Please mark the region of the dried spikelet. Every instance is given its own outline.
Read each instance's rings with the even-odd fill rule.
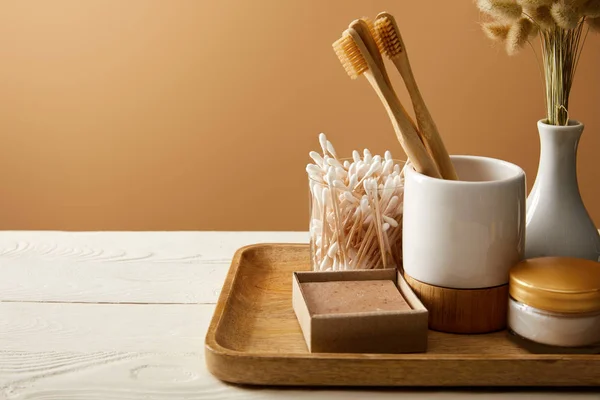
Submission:
[[[531,28],[528,37],[529,40],[533,39],[537,36],[540,31],[540,29],[538,25],[533,22],[531,24]]]
[[[521,5],[523,8],[527,8],[531,9],[546,6],[550,6],[553,2],[553,0],[517,0],[517,3]]]
[[[548,30],[553,28],[556,24],[554,19],[551,14],[549,7],[544,6],[531,9],[526,9],[524,12],[532,18],[539,29],[544,30]]]
[[[565,1],[558,1],[552,5],[550,11],[553,18],[558,26],[564,29],[572,29],[576,28],[580,20],[580,16],[576,9],[574,5]]]
[[[561,1],[566,2],[570,4],[576,9],[580,10],[584,5],[584,4],[588,2],[588,0],[563,0]]]
[[[528,39],[533,26],[533,23],[527,18],[522,18],[511,26],[507,35],[506,42],[506,50],[509,55],[513,55],[517,53],[524,46]]]
[[[520,4],[510,0],[477,0],[478,8],[483,12],[494,17],[503,22],[512,22],[518,20],[522,15],[522,8]]]
[[[550,7],[553,3],[557,1],[558,0],[517,0],[517,4],[518,2],[524,9],[526,8],[530,8],[546,7]]]
[[[402,49],[402,44],[392,23],[387,17],[376,18],[375,25],[376,35],[380,40],[382,44],[383,52],[387,57],[391,58],[396,56],[401,53]]]
[[[358,47],[348,32],[347,31],[343,33],[341,38],[334,42],[332,46],[340,61],[351,79],[356,79],[363,73],[368,70],[368,66]]]
[[[595,32],[599,32],[600,34],[600,17],[596,17],[598,18],[592,18],[586,19],[589,25],[590,29],[594,30]]]
[[[482,28],[487,37],[493,40],[503,41],[506,39],[511,26],[494,22],[488,23],[483,23]]]
[[[600,17],[600,0],[589,0],[583,5],[582,10],[582,14],[587,17],[593,18],[597,18]]]

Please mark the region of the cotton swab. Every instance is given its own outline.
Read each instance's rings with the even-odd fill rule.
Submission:
[[[366,148],[361,152],[353,151],[351,159],[339,159],[333,145],[322,132],[319,137],[322,154],[312,151],[308,154],[314,163],[307,165],[306,170],[310,180],[311,202],[312,211],[310,227],[312,256],[315,269],[326,270],[391,267],[399,265],[401,258],[401,232],[403,185],[402,165],[394,162],[390,151],[385,151],[384,156],[374,155]]]

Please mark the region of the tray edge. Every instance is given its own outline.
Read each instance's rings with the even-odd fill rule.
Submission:
[[[249,359],[258,359],[264,362],[276,361],[279,357],[269,354],[261,355],[244,353],[221,346],[216,339],[216,334],[226,305],[238,272],[241,260],[245,253],[265,247],[281,246],[290,247],[306,247],[307,243],[259,243],[245,246],[240,248],[235,252],[212,317],[205,339],[205,361],[207,368],[212,375],[223,381],[233,383],[255,385],[304,386],[302,383],[274,383],[268,378],[260,382],[255,379],[246,379],[242,376],[228,374],[227,367],[232,362],[239,361],[243,363]],[[594,356],[577,354],[573,355],[549,355],[533,354],[521,361],[543,363],[561,361],[597,362],[599,360]],[[474,361],[498,361],[511,362],[515,359],[509,356],[483,358],[473,355],[439,355],[438,361],[443,362],[461,361],[470,359]],[[325,361],[334,361],[340,358],[353,358],[353,355],[345,355],[325,353],[315,354],[311,352],[310,357],[303,355],[291,358],[299,361],[308,358],[316,358]],[[402,355],[409,362],[415,362],[432,361],[425,353],[421,354]],[[415,387],[426,387],[430,385],[404,383],[399,385],[394,384],[388,386]],[[544,384],[529,384],[524,386],[536,386],[540,387],[563,386],[560,382],[556,382],[552,385]],[[395,357],[386,357],[380,354],[382,362],[393,362]],[[316,386],[338,386],[329,384],[312,384]],[[575,385],[582,388],[590,385],[585,383]],[[443,385],[441,387],[452,387],[453,385]],[[591,386],[599,386],[600,383],[591,385]],[[438,383],[430,386],[440,386]],[[347,383],[341,386],[348,386]],[[572,383],[566,386],[572,386]],[[460,385],[456,387],[464,387]]]

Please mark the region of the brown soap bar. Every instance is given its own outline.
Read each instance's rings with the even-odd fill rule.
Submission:
[[[391,280],[369,280],[367,281],[342,281],[320,282],[306,282],[301,284],[302,290],[304,294],[308,309],[311,314],[328,314],[355,313],[375,311],[404,311],[412,309]]]

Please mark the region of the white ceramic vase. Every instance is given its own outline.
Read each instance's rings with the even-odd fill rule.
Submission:
[[[574,257],[600,261],[600,236],[595,225],[584,206],[579,190],[576,169],[578,143],[584,128],[583,124],[578,121],[570,120],[568,126],[560,126],[548,125],[541,120],[537,123],[540,137],[541,151],[537,176],[532,190],[527,199],[525,258],[549,256]]]

